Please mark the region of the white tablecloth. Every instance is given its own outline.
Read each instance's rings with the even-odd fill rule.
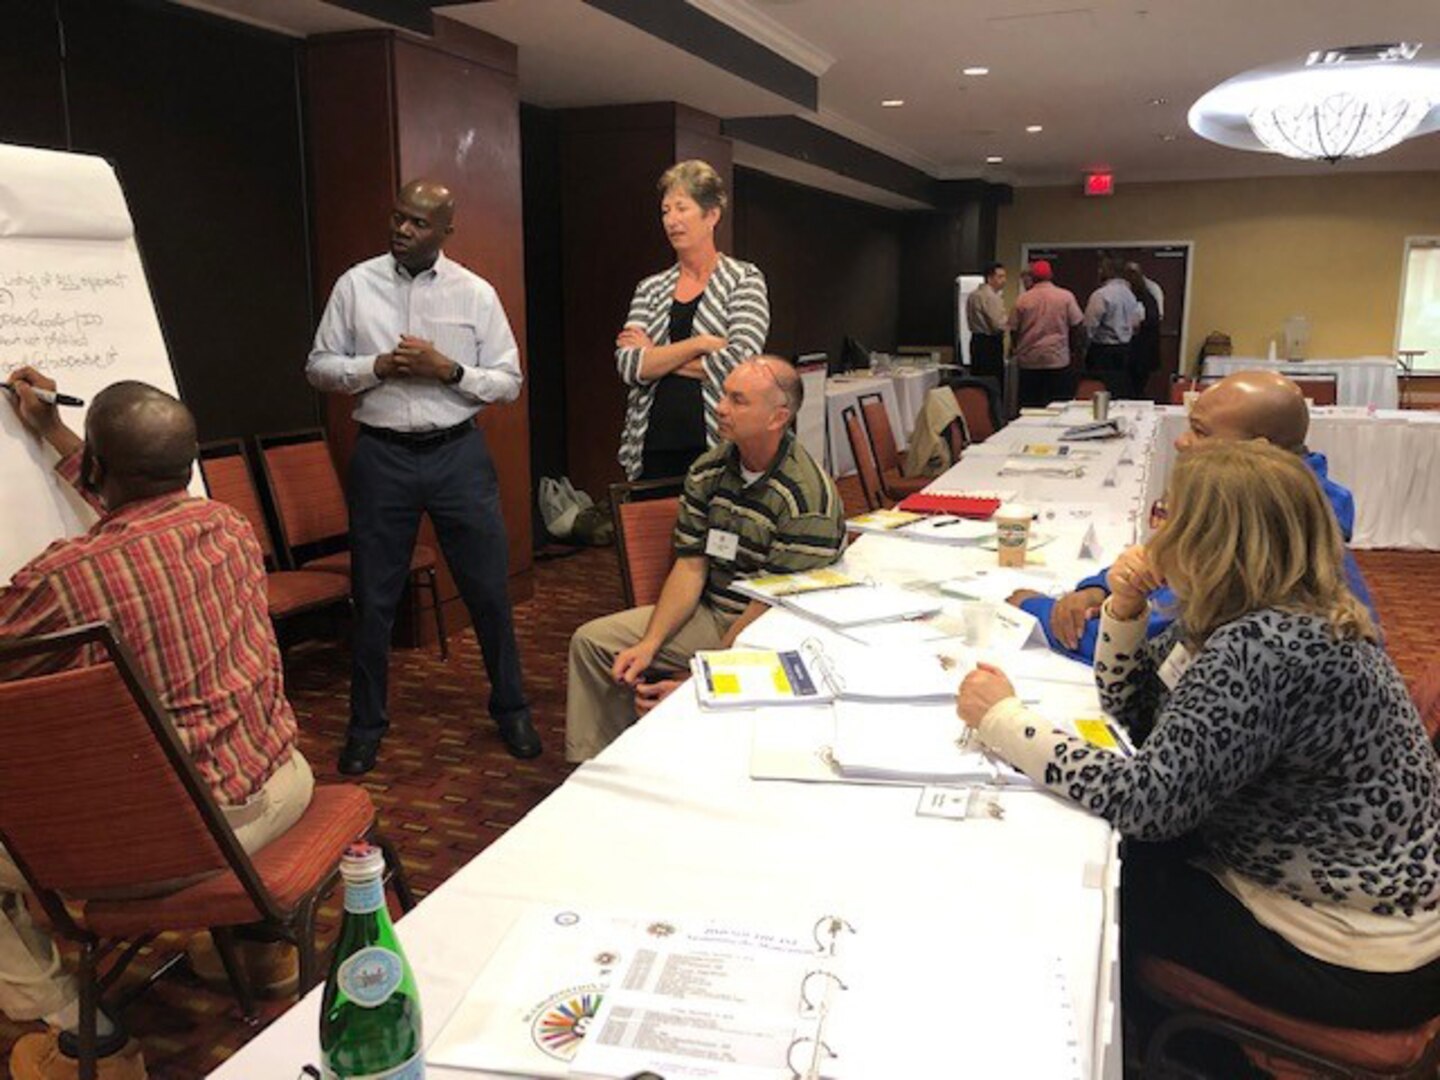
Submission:
[[[833,477],[847,476],[855,472],[854,458],[846,435],[842,413],[845,408],[854,406],[863,424],[863,415],[859,406],[859,397],[877,393],[882,395],[898,450],[904,450],[908,436],[900,409],[894,379],[888,376],[846,375],[831,377],[827,382],[825,392],[829,471]]]
[[[907,442],[924,407],[926,393],[940,384],[940,372],[934,368],[901,368],[890,373],[895,385],[897,401],[905,437]]]
[[[841,910],[857,924],[910,934],[918,945],[884,970],[847,976],[898,999],[949,1000],[914,988],[956,978],[992,985],[984,970],[967,971],[939,962],[976,941],[1024,941],[1059,959],[1072,1007],[1083,1076],[1120,1076],[1115,834],[1103,821],[1047,794],[1022,789],[1003,792],[1003,821],[954,821],[916,816],[917,787],[750,781],[748,771],[753,726],[787,722],[788,709],[702,715],[690,693],[674,694],[399,922],[399,934],[417,975],[428,1040],[435,1037],[516,918],[534,904],[593,910],[713,915],[771,923],[780,914]],[[968,490],[976,485],[1020,487],[1042,512],[1040,528],[1058,536],[1045,550],[1047,566],[1066,584],[1096,564],[1078,551],[1092,508],[1109,545],[1130,543],[1147,486],[1145,455],[1152,421],[1142,416],[1134,439],[1108,445],[1094,472],[1072,482],[996,479],[1004,454],[970,454],[936,483],[940,490]],[[963,1071],[970,1047],[1023,1039],[1034,1018],[1023,1003],[1005,1001],[1004,1018],[940,1043],[898,1030],[851,1030],[845,1037],[888,1053],[899,1076],[934,1075],[935,1062]],[[213,1074],[223,1080],[291,1076],[317,1059],[319,987]],[[978,565],[994,566],[994,552],[868,535],[846,552],[847,567],[892,580],[936,580]],[[1057,664],[1073,679],[1078,665],[1045,649],[1009,657],[1008,667],[1022,689]],[[745,641],[797,634],[772,612],[747,629]],[[1048,423],[1027,421],[1001,434],[1031,442],[1055,434]],[[431,1066],[431,1080],[465,1080],[484,1075]],[[1095,697],[1082,669],[1066,693]]]
[[[1361,406],[1372,405],[1378,409],[1395,409],[1399,406],[1398,369],[1393,358],[1371,357],[1348,359],[1319,359],[1300,362],[1270,361],[1258,358],[1212,356],[1205,359],[1203,375],[1221,377],[1240,371],[1253,370],[1273,370],[1292,376],[1337,375],[1337,404],[1344,406]]]
[[[1342,410],[1312,409],[1308,446],[1327,455],[1329,477],[1350,489],[1355,498],[1356,518],[1352,548],[1399,548],[1440,550],[1440,487],[1435,479],[1440,473],[1440,413],[1409,410],[1379,410],[1372,416],[1346,415]],[[1164,415],[1152,467],[1164,476],[1174,459],[1173,441],[1186,426],[1184,409],[1169,406],[1161,411]]]
[[[854,460],[844,428],[842,411],[852,405],[858,408],[859,397],[879,392],[883,397],[897,446],[903,456],[929,390],[939,385],[939,370],[915,368],[897,370],[887,374],[834,376],[827,381],[825,391],[830,475],[838,477],[855,473]]]

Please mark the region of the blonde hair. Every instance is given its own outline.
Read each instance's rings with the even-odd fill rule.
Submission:
[[[673,188],[679,187],[704,211],[715,209],[724,210],[728,204],[725,182],[714,168],[704,160],[692,159],[677,163],[663,173],[656,187],[662,197]]]
[[[1199,646],[1217,628],[1251,611],[1270,608],[1325,616],[1337,638],[1377,640],[1377,634],[1368,612],[1347,587],[1343,563],[1343,540],[1331,506],[1314,474],[1297,456],[1261,440],[1245,442],[1207,442],[1188,451],[1175,464],[1167,500],[1169,517],[1148,545],[1148,556],[1177,595],[1178,616],[1190,645]]]

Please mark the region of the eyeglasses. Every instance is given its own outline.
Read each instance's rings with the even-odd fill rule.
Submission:
[[[777,388],[783,390],[779,377],[767,359],[757,357],[753,358],[749,361],[767,372]]]

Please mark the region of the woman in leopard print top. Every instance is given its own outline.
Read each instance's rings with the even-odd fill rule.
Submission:
[[[1127,839],[1123,898],[1126,953],[1155,952],[1225,982],[1256,1002],[1325,1023],[1374,1028],[1404,1027],[1431,1018],[1440,1002],[1440,766],[1402,682],[1364,610],[1344,585],[1339,528],[1314,478],[1292,455],[1257,442],[1200,446],[1176,463],[1168,504],[1172,515],[1147,546],[1124,553],[1110,574],[1114,589],[1104,608],[1094,671],[1105,710],[1127,728],[1138,747],[1132,756],[1096,749],[1026,710],[1001,672],[983,667],[962,683],[958,711],[986,743],[1045,787],[1108,819]],[[1177,621],[1162,637],[1146,642],[1147,593],[1164,582],[1177,596]]]

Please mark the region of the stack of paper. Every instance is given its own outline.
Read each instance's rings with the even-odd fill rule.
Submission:
[[[947,703],[894,705],[883,709],[845,702],[835,703],[835,735],[831,753],[837,772],[848,778],[884,780],[928,784],[1023,782],[1025,778],[987,755],[956,713],[953,700]]]
[[[828,590],[783,597],[782,602],[797,613],[831,627],[841,628],[869,623],[915,618],[939,612],[941,605],[937,599],[885,584],[874,584],[835,590]]]

